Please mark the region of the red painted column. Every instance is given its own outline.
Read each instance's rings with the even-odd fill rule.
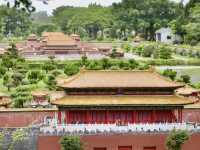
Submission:
[[[105,123],[108,124],[109,122],[109,110],[106,110]]]
[[[61,124],[61,111],[58,111],[58,124]]]
[[[69,115],[69,110],[66,110],[65,113],[65,124],[68,124],[70,122]]]
[[[132,122],[130,123],[135,123],[135,111],[132,111]]]
[[[151,123],[155,123],[156,119],[156,110],[152,110],[152,116]]]
[[[178,122],[181,123],[182,123],[182,109],[178,109]]]
[[[86,123],[90,123],[90,113],[88,109],[86,112]]]
[[[180,121],[182,124],[182,109],[180,109]]]
[[[138,123],[138,112],[136,111],[134,111],[134,123]]]

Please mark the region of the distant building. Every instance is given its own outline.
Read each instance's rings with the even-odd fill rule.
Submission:
[[[60,32],[44,32],[40,38],[38,38],[35,34],[31,34],[26,40],[24,43],[18,43],[17,47],[20,51],[22,55],[30,55],[28,56],[35,55],[50,55],[63,54],[61,55],[70,54],[77,54],[94,53],[101,54],[110,52],[112,48],[111,46],[107,44],[104,47],[104,44],[100,44],[100,45],[96,43],[83,42],[80,40],[80,36],[75,34],[69,35],[65,35],[64,33]]]
[[[172,29],[170,28],[160,28],[160,29],[156,31],[155,35],[156,41],[161,42],[168,44],[179,43],[181,42],[181,37],[178,35],[173,33]]]

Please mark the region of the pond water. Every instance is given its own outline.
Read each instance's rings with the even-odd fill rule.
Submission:
[[[158,66],[155,68],[159,71],[162,71],[166,69],[171,69],[176,71],[179,78],[180,75],[189,75],[191,77],[191,81],[194,85],[195,84],[200,82],[200,66]]]

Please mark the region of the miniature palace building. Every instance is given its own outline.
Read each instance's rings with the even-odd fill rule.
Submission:
[[[144,71],[105,71],[81,70],[78,74],[61,81],[58,86],[63,88],[66,92],[66,96],[60,99],[53,101],[52,104],[57,105],[58,109],[57,119],[59,124],[63,123],[66,124],[107,124],[118,123],[122,124],[133,123],[169,123],[182,122],[182,110],[184,105],[194,103],[194,101],[190,99],[177,96],[174,93],[175,90],[184,86],[183,84],[174,82],[163,77],[152,70]]]

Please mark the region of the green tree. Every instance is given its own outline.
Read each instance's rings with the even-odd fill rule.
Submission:
[[[3,25],[4,23],[4,35],[6,36],[13,37],[20,37],[27,36],[31,27],[31,21],[28,13],[24,12],[25,11],[18,10],[14,8],[7,8],[5,11],[5,15],[1,17],[4,19]]]
[[[33,97],[32,97],[29,87],[25,85],[20,85],[22,86],[19,86],[12,92],[11,97],[13,101],[13,104],[15,108],[22,108],[24,107],[24,103],[27,102],[31,101]]]
[[[38,25],[36,28],[36,32],[39,36],[40,35],[44,32],[54,32],[58,30],[57,26],[56,25],[51,23],[52,24],[43,24],[45,25],[41,24],[43,25]]]
[[[182,146],[189,138],[189,133],[186,131],[182,130],[178,130],[174,129],[175,130],[172,130],[169,134],[167,138],[166,145],[167,149],[170,150],[181,150]]]
[[[81,58],[81,65],[83,66],[87,66],[88,64],[88,59],[86,55],[83,55]]]
[[[23,74],[18,72],[15,72],[12,74],[13,84],[15,87],[20,85],[24,77],[24,75]]]
[[[37,83],[41,80],[42,80],[44,76],[42,72],[39,70],[33,70],[29,72],[27,76],[27,77],[31,84],[32,83]]]
[[[55,90],[56,88],[56,80],[55,75],[51,74],[48,74],[46,78],[45,84],[46,83],[47,84],[47,88],[50,90]]]
[[[18,56],[18,49],[17,49],[15,44],[13,43],[11,43],[10,46],[11,47],[6,50],[8,54],[11,58],[17,58]]]
[[[136,32],[136,36],[139,32],[141,32],[145,39],[148,40],[152,40],[154,39],[155,31],[159,28],[166,25],[167,24],[171,21],[176,18],[176,3],[172,2],[168,0],[122,0],[122,2],[121,3],[113,4],[113,9],[114,7],[113,13],[115,14],[118,25],[124,37],[126,37],[127,36],[126,31],[128,30],[129,35],[133,30]]]
[[[10,91],[10,88],[15,86],[13,83],[13,81],[10,74],[6,73],[3,77],[3,84],[6,88],[7,86],[8,91]]]
[[[54,22],[60,26],[61,30],[66,33],[74,33],[78,34],[82,36],[88,37],[91,39],[98,39],[96,38],[103,39],[104,37],[104,31],[105,29],[110,27],[110,23],[112,18],[111,10],[110,7],[102,7],[98,5],[94,4],[93,5],[89,5],[88,8],[78,7],[74,7],[66,6],[57,8],[53,13],[53,18]]]
[[[171,80],[175,80],[177,73],[177,72],[171,69],[167,69],[163,71],[163,75],[170,78]]]
[[[14,67],[15,65],[14,60],[12,59],[7,55],[3,55],[2,60],[2,67],[3,65],[6,69],[7,68],[8,71],[9,69]]]
[[[61,139],[60,143],[62,148],[62,150],[83,150],[82,142],[81,141],[79,137],[75,136],[65,136]]]

